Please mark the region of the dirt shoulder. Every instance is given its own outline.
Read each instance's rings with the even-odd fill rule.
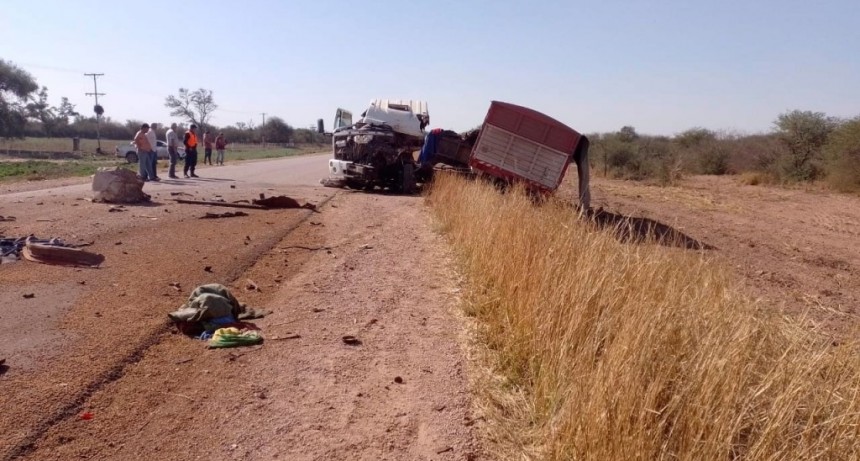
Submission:
[[[274,216],[266,215],[253,224],[238,217],[211,224],[222,231],[223,246],[194,245],[171,259],[192,261],[188,268],[163,265],[167,255],[159,251],[140,263],[139,279],[107,280],[99,295],[78,302],[67,317],[87,319],[87,327],[70,324],[65,328],[82,359],[50,360],[51,367],[4,377],[4,406],[15,414],[6,413],[0,431],[21,437],[26,425],[16,424],[29,408],[44,415],[68,402],[69,394],[57,389],[84,385],[91,377],[86,359],[105,364],[127,356],[119,375],[93,388],[60,416],[44,426],[21,454],[27,459],[125,459],[158,457],[162,459],[481,459],[474,431],[465,359],[458,343],[460,328],[453,314],[457,292],[446,246],[433,232],[421,198],[381,196],[342,192],[317,214],[313,214],[236,277],[231,286],[242,301],[274,312],[258,322],[267,340],[261,347],[208,351],[200,341],[159,330],[166,315],[197,282],[230,280],[222,273],[222,263],[241,252],[246,233],[254,246],[261,237],[252,230],[268,226]],[[132,353],[119,345],[141,343],[136,331],[157,329],[149,346]],[[166,284],[175,279],[182,282],[183,294],[173,293]],[[218,234],[196,234],[194,241],[211,242]],[[343,335],[357,336],[361,345],[344,345]],[[202,271],[201,263],[217,268],[214,277]],[[78,368],[78,373],[57,373],[56,368]],[[94,414],[88,422],[78,417],[84,410]],[[145,246],[136,242],[134,255],[141,256]],[[122,240],[143,242],[144,233]],[[81,333],[98,336],[82,344]],[[249,278],[261,291],[246,290]]]
[[[761,299],[764,305],[780,309],[792,315],[804,316],[812,327],[828,334],[842,335],[853,334],[858,324],[858,304],[860,293],[860,197],[824,192],[741,185],[731,177],[693,177],[684,180],[676,187],[649,186],[634,182],[597,179],[593,186],[593,206],[628,216],[651,218],[715,248],[708,252],[732,267],[753,296]]]

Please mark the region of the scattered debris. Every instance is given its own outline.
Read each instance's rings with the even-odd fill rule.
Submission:
[[[449,446],[443,446],[436,449],[436,454],[440,454],[445,453],[451,451],[453,451],[453,447]]]
[[[263,206],[257,205],[233,203],[220,202],[216,201],[192,200],[176,199],[175,202],[182,204],[192,204],[197,205],[216,206],[236,208],[251,209],[257,209],[264,210],[269,208]]]
[[[342,337],[343,344],[344,343],[353,346],[361,345],[363,343],[357,337],[350,335],[346,335]]]
[[[169,283],[169,287],[170,287],[177,291],[181,291],[181,286],[179,282],[173,282]]]
[[[232,189],[236,189],[236,186],[234,185],[230,185],[231,190]]]
[[[182,359],[175,362],[176,365],[188,363],[194,360],[192,359],[194,358],[184,358],[186,359]]]
[[[213,334],[207,345],[208,348],[225,348],[255,345],[263,342],[263,338],[258,331],[252,330],[241,330],[234,327],[218,328]]]
[[[397,376],[394,378],[394,382],[398,384],[403,384],[403,378],[399,376]]]
[[[268,338],[271,340],[284,340],[297,339],[301,338],[301,335],[297,334],[291,334],[293,335],[282,336],[284,337],[275,336]]]
[[[312,312],[317,313],[319,313],[325,311],[325,309],[324,308],[314,307],[313,309],[312,307]]]
[[[193,195],[188,193],[182,192],[171,192],[170,195],[173,196],[191,196]]]
[[[144,182],[132,171],[119,167],[112,168],[100,168],[93,177],[92,188],[94,194],[93,201],[112,203],[136,203],[148,201],[152,198],[147,194],[143,193],[143,188]]]
[[[223,218],[242,217],[249,216],[247,213],[239,211],[235,212],[215,213],[208,213],[198,219],[216,219]]]
[[[24,299],[31,299],[35,298],[35,294],[33,293],[26,293],[22,295]]]
[[[97,267],[103,263],[105,259],[103,255],[73,248],[31,242],[26,244],[21,254],[26,259],[30,261],[48,264],[82,267]]]
[[[212,273],[212,266],[206,266],[202,269],[206,272]]]
[[[86,411],[88,412],[84,412],[80,415],[80,419],[83,420],[92,420],[94,416],[92,412]]]
[[[216,329],[232,327],[243,331],[248,330],[258,330],[257,326],[243,321],[264,317],[272,312],[252,309],[240,303],[227,288],[219,284],[209,284],[199,286],[192,292],[187,301],[177,310],[168,314],[169,318],[176,323],[177,327],[182,333],[193,336],[197,336],[201,339],[211,339]]]
[[[255,291],[259,292],[261,291],[259,287],[253,280],[249,279],[248,279],[246,283],[245,288],[247,291]]]
[[[338,188],[342,188],[346,186],[346,180],[341,178],[324,178],[320,180],[320,184],[326,187]]]
[[[118,206],[111,206],[108,210],[108,212],[123,212],[127,211],[124,206],[120,205]]]
[[[315,251],[324,250],[328,251],[333,249],[333,247],[324,246],[320,247],[311,247],[299,245],[289,245],[291,246],[286,246],[281,248],[282,250],[293,249],[302,249],[311,251]]]
[[[104,256],[75,248],[83,245],[70,245],[59,239],[40,239],[31,235],[26,237],[16,238],[0,238],[0,262],[7,263],[16,261],[21,257],[31,261],[49,264],[56,264],[76,266],[97,266],[104,261]]]
[[[365,250],[373,249],[373,246],[369,244],[365,244],[361,246],[360,245],[360,249]]]
[[[12,222],[16,221],[16,217],[12,216],[6,216],[0,215],[0,222]]]
[[[311,203],[299,204],[299,202],[292,198],[284,195],[270,197],[266,198],[264,194],[261,193],[259,199],[252,200],[252,204],[263,206],[267,208],[278,209],[283,209],[302,208],[309,209],[313,211],[317,211],[317,206]]]

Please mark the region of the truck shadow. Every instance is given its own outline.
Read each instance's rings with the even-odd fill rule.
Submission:
[[[716,250],[717,248],[711,245],[693,238],[670,226],[649,218],[628,216],[608,211],[601,208],[590,210],[583,216],[601,230],[609,230],[621,243],[655,243],[666,246],[699,250]]]

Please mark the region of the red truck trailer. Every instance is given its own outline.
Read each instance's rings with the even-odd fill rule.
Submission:
[[[588,152],[589,142],[587,138],[568,126],[544,114],[528,108],[504,102],[492,101],[469,160],[469,166],[473,169],[512,182],[521,182],[530,189],[543,193],[553,193],[560,184],[571,162],[576,163],[579,177],[579,199],[584,209],[590,206]]]

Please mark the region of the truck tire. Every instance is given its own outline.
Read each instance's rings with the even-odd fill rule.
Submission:
[[[126,159],[128,163],[135,164],[133,163],[138,163],[139,160],[137,154],[134,152],[128,152],[126,155]]]
[[[410,162],[403,163],[402,182],[402,187],[401,189],[404,194],[410,194],[414,193],[416,184],[415,185],[414,172],[414,164]]]

